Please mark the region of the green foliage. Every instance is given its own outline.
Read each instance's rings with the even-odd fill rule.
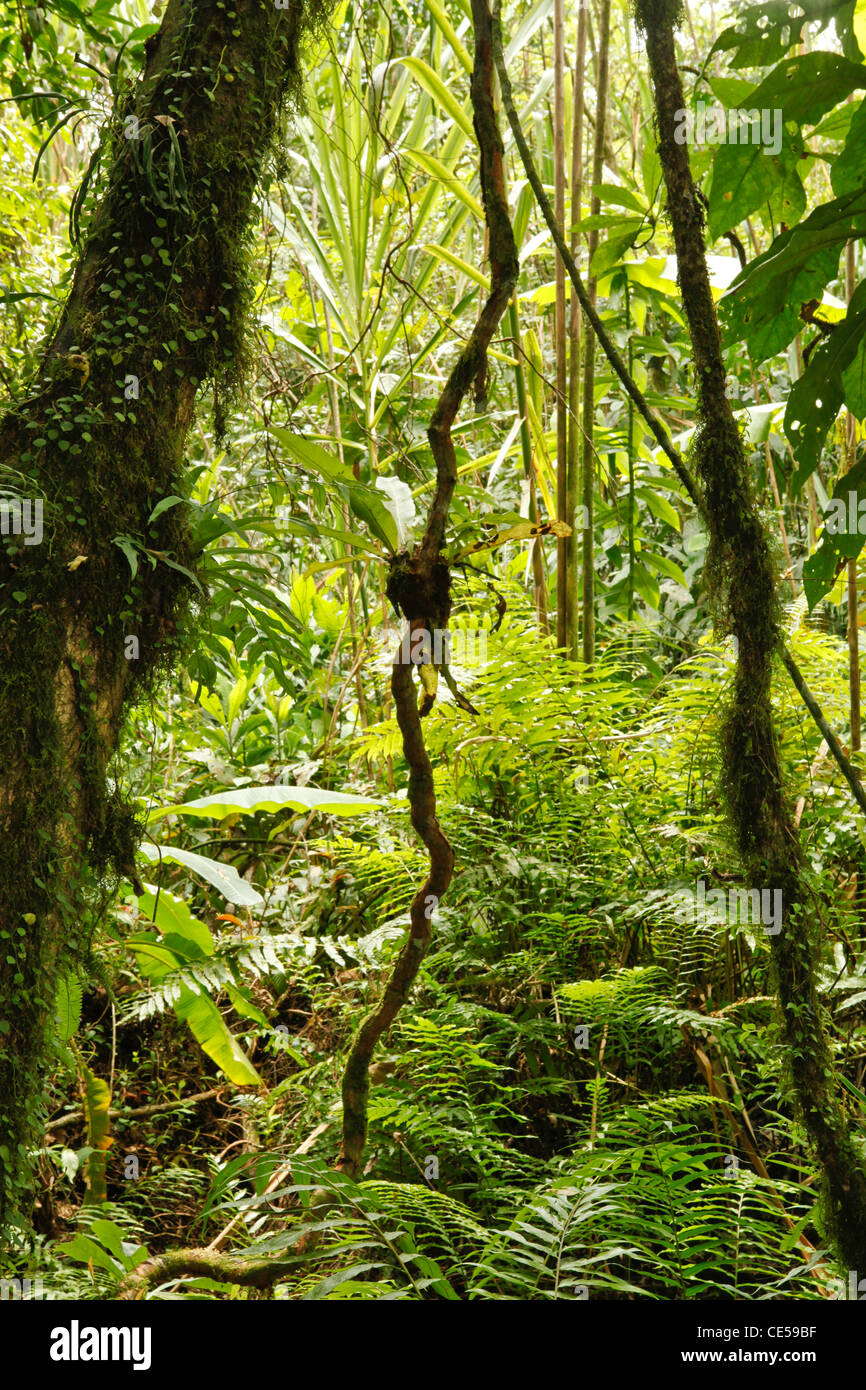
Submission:
[[[129,154],[140,202],[96,212],[124,150],[134,75],[156,26],[63,2],[34,36],[26,88],[21,25],[0,32],[4,262],[0,359],[21,427],[18,466],[2,476],[4,495],[25,497],[38,478],[58,540],[42,572],[14,536],[4,536],[13,714],[3,745],[14,760],[34,704],[41,750],[21,773],[37,785],[45,836],[3,850],[22,908],[1,942],[14,987],[0,1007],[0,1048],[14,1050],[5,1000],[26,996],[32,1017],[56,1021],[51,1113],[88,1112],[46,1136],[38,1167],[49,1239],[34,1244],[55,1295],[110,1299],[145,1257],[220,1236],[227,1254],[285,1262],[274,1296],[297,1300],[816,1299],[824,1289],[813,1170],[793,1108],[764,931],[754,924],[679,914],[682,892],[747,887],[726,823],[717,752],[737,679],[732,647],[710,638],[708,536],[603,362],[596,381],[598,659],[591,669],[559,659],[536,619],[530,545],[553,603],[555,547],[528,534],[529,479],[542,522],[557,513],[552,251],[508,140],[506,156],[521,274],[515,308],[475,403],[453,430],[458,478],[449,528],[454,634],[469,638],[451,668],[475,715],[444,690],[424,725],[442,826],[457,850],[455,881],[433,915],[433,942],[413,992],[373,1061],[367,1177],[354,1184],[332,1169],[341,1119],[340,1070],[359,1017],[379,1000],[427,867],[408,818],[389,672],[399,635],[387,622],[386,565],[433,494],[430,414],[488,282],[469,90],[473,34],[462,2],[340,7],[309,53],[301,102],[294,55],[286,70],[296,115],[274,158],[237,159],[230,125],[209,151],[204,185],[178,77],[159,120]],[[834,422],[841,407],[864,414],[862,286],[847,303],[839,267],[846,241],[864,231],[862,73],[851,6],[837,7],[816,51],[794,55],[805,22],[831,13],[811,0],[802,19],[774,0],[721,32],[712,57],[708,18],[692,13],[702,48],[687,102],[782,109],[779,155],[740,142],[692,152],[718,254],[709,257],[752,489],[786,538],[798,599],[779,621],[835,729],[848,728],[841,563],[860,554],[859,534],[816,529],[808,507],[860,492],[861,461],[848,473]],[[596,219],[570,208],[579,239],[594,226],[602,316],[649,400],[688,444],[698,416],[645,79],[625,35],[616,36],[611,151]],[[864,1025],[863,825],[789,686],[770,691],[788,784],[802,797],[803,848],[815,905],[819,993],[850,1114],[866,1106],[858,1064]],[[21,943],[58,901],[57,731],[37,695],[58,656],[38,613],[70,598],[101,619],[95,668],[75,668],[95,829],[84,911],[69,903],[69,948],[43,980],[27,976]],[[521,111],[547,182],[553,181],[547,0],[504,15]],[[98,267],[100,310],[71,323],[65,353],[29,390],[52,305],[71,267],[66,220]],[[148,650],[131,681],[121,753],[106,778],[92,696],[129,665],[120,640],[133,631]],[[153,402],[167,388],[177,409],[206,380],[216,385],[177,457]],[[206,65],[203,105],[253,80],[222,60],[219,42]],[[243,1296],[229,1282],[187,1277],[148,1296],[221,1299]],[[106,516],[103,468],[119,429],[136,433]],[[258,178],[260,227],[242,231],[240,189]],[[129,354],[148,362],[138,402],[123,393]],[[93,62],[111,77],[68,61],[73,25]],[[815,333],[798,380],[792,341]],[[179,290],[180,282],[208,286],[207,304]],[[730,234],[751,257],[736,276]],[[33,187],[17,171],[40,164]]]

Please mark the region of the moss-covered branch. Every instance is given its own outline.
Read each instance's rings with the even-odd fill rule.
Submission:
[[[272,1260],[248,1260],[223,1254],[203,1248],[181,1248],[145,1261],[125,1277],[118,1294],[118,1300],[141,1300],[150,1289],[162,1283],[183,1278],[204,1278],[249,1288],[264,1289],[289,1276],[290,1266],[283,1262]]]

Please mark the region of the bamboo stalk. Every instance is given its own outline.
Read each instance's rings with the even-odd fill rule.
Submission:
[[[566,569],[566,632],[569,655],[575,660],[580,656],[579,605],[579,544],[575,524],[580,491],[579,458],[578,443],[581,425],[579,410],[581,350],[581,309],[576,289],[572,284],[570,296],[569,343],[569,394],[567,460],[567,494],[565,519],[573,532],[565,541]],[[583,189],[583,142],[585,119],[585,81],[587,26],[587,8],[582,2],[579,9],[574,81],[571,188],[571,254],[577,260],[580,236],[577,226],[581,216]]]
[[[587,666],[593,663],[595,649],[594,598],[594,504],[595,482],[594,417],[595,373],[595,334],[588,325],[585,335],[582,424],[583,441],[581,498],[582,502],[582,657]],[[610,0],[601,0],[599,18],[596,108],[592,180],[594,186],[600,184],[603,176],[606,117],[609,83],[609,56]],[[587,291],[592,307],[596,309],[596,278],[592,272],[592,260],[598,245],[598,232],[593,228],[588,235],[589,265]],[[600,212],[600,198],[594,191],[590,206],[591,216]]]
[[[567,342],[565,269],[561,256],[557,253],[555,261],[555,304],[554,327],[555,351],[555,391],[557,458],[556,485],[557,519],[567,522]],[[563,0],[554,0],[554,185],[555,215],[560,225],[564,225],[566,177],[565,158],[565,110],[564,9]],[[558,649],[564,652],[568,643],[567,555],[565,538],[557,538],[557,602],[556,635]]]

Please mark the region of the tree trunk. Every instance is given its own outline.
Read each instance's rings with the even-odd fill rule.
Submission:
[[[567,374],[566,278],[563,260],[557,255],[555,261],[555,383],[557,451],[556,498],[557,521],[566,522],[568,508],[567,485]],[[560,225],[565,225],[566,162],[565,157],[565,77],[563,0],[554,0],[554,177],[556,218]],[[557,646],[565,653],[568,643],[568,579],[566,538],[557,539]]]
[[[847,566],[847,636],[849,652],[849,689],[851,748],[853,754],[861,750],[861,692],[859,634],[858,559],[849,559]],[[844,448],[846,473],[856,464],[857,443],[857,422],[851,411],[846,411],[844,419]],[[856,286],[855,242],[850,240],[846,248],[846,298],[849,304]]]
[[[738,640],[738,660],[733,693],[722,727],[723,786],[744,869],[753,885],[769,890],[781,905],[781,923],[769,937],[782,1014],[782,1028],[796,1103],[824,1171],[825,1223],[849,1269],[866,1268],[866,1164],[849,1132],[835,1077],[833,1054],[826,1032],[816,985],[818,961],[814,903],[803,875],[801,852],[782,777],[771,702],[772,656],[781,642],[775,568],[757,505],[739,431],[725,392],[725,371],[705,255],[701,207],[691,175],[687,146],[676,139],[678,113],[686,107],[676,57],[673,29],[679,13],[679,0],[636,0],[637,19],[645,34],[655,97],[661,159],[678,264],[678,277],[692,344],[699,424],[693,449],[705,497],[704,515],[711,536],[705,573],[719,622]]]
[[[595,452],[594,443],[595,335],[587,323],[585,333],[582,420],[583,447],[582,454],[582,654],[584,663],[593,664],[595,651],[594,584],[594,534]],[[600,184],[603,177],[606,118],[609,84],[609,35],[611,0],[601,0],[596,87],[596,109],[592,180],[594,186]],[[596,304],[596,278],[590,265],[598,245],[598,231],[591,228],[588,239],[589,267],[587,289],[593,308]],[[590,206],[590,216],[599,215],[600,197],[593,193]]]
[[[579,538],[576,520],[580,488],[579,465],[579,443],[582,421],[579,413],[581,342],[581,311],[576,291],[572,285],[570,297],[569,338],[569,416],[567,450],[567,502],[565,520],[573,533],[565,540],[567,637],[571,660],[578,660],[580,656],[579,585]],[[582,215],[587,9],[582,3],[579,8],[577,43],[574,76],[571,188],[571,228],[570,247],[573,258],[577,260],[580,234],[577,225]]]
[[[156,505],[184,495],[184,442],[201,384],[213,381],[217,411],[243,371],[245,318],[252,297],[247,271],[247,232],[253,197],[285,100],[298,85],[298,41],[309,19],[325,13],[321,1],[285,0],[285,9],[256,0],[232,0],[232,6],[170,0],[160,30],[147,42],[145,71],[132,93],[120,99],[101,141],[104,187],[84,233],[71,293],[28,400],[5,416],[0,434],[0,466],[4,484],[43,504],[43,543],[18,547],[7,537],[0,558],[4,669],[2,692],[0,791],[4,850],[0,870],[0,1200],[3,1215],[27,1209],[27,1144],[36,1137],[58,977],[85,957],[94,920],[92,901],[102,875],[132,875],[136,822],[106,774],[128,706],[144,697],[173,663],[195,617],[194,552],[183,504]]]

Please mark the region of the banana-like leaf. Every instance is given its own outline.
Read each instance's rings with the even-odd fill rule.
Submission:
[[[93,1151],[87,1161],[85,1172],[87,1185],[84,1202],[101,1203],[107,1200],[107,1190],[105,1174],[107,1151],[113,1142],[109,1134],[110,1126],[109,1112],[111,1097],[109,1085],[84,1065],[83,1069],[84,1087],[84,1108],[87,1126],[87,1141]]]
[[[184,985],[179,999],[174,1004],[176,1014],[186,1022],[205,1053],[212,1058],[227,1077],[237,1085],[262,1085],[261,1079],[249,1059],[229,1031],[212,999],[206,993],[196,994]]]
[[[278,811],[288,808],[300,811],[318,811],[324,814],[339,815],[351,815],[362,814],[382,807],[382,801],[357,794],[323,790],[309,787],[275,785],[231,789],[179,804],[153,809],[148,818],[149,823],[169,814],[194,816],[199,818],[221,820],[230,815],[249,814],[260,811]],[[148,851],[148,857],[155,858],[155,853]],[[163,855],[167,858],[167,850],[163,848]]]
[[[145,842],[139,846],[138,852],[151,862],[167,861],[183,865],[218,889],[229,902],[244,906],[254,906],[263,902],[262,896],[243,879],[231,865],[223,864],[204,856],[172,846],[153,846]],[[179,810],[184,808],[166,808],[165,812]]]
[[[261,1085],[261,1078],[229,1030],[213,1000],[204,990],[198,993],[184,983],[172,1005],[178,1017],[186,1022],[202,1049],[233,1083],[240,1085]],[[144,974],[154,982],[161,981],[171,972],[195,965],[196,956],[189,949],[189,943],[176,938],[174,947],[156,939],[152,934],[142,933],[126,939],[126,945],[133,951]],[[233,1003],[243,1005],[238,1011],[262,1021],[249,1001],[234,988],[226,985]]]
[[[150,885],[145,885],[147,891],[137,899],[139,910],[143,916],[155,924],[168,948],[179,949],[189,957],[202,959],[213,954],[216,948],[212,933],[207,925],[193,917],[185,900],[166,890],[158,890]]]

